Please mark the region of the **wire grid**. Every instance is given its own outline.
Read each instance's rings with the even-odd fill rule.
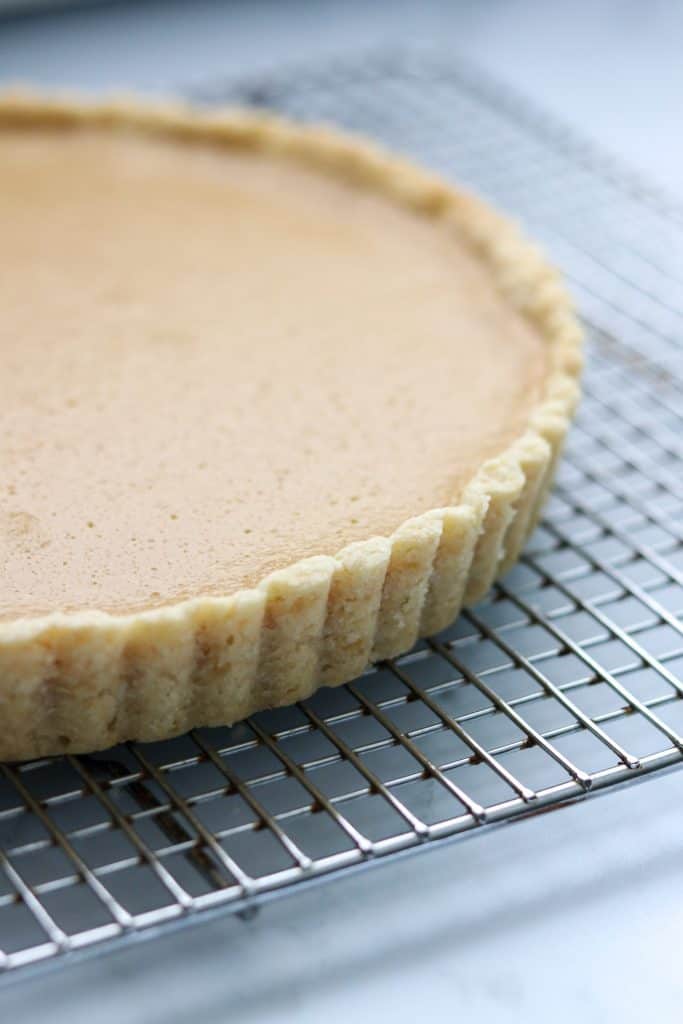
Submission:
[[[680,760],[683,729],[683,520],[681,364],[683,217],[643,194],[539,116],[471,70],[432,57],[404,55],[399,59],[382,56],[202,91],[202,98],[273,106],[295,116],[336,122],[377,137],[468,183],[529,223],[573,281],[591,338],[584,400],[549,506],[521,561],[480,605],[462,614],[454,626],[400,658],[378,665],[348,686],[322,690],[302,704],[257,715],[234,728],[203,729],[169,742],[147,745],[128,744],[94,756],[44,760],[0,769],[0,967],[6,971],[221,903],[243,911],[261,893],[577,795]]]

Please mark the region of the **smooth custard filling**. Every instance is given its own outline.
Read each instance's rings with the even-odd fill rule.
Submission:
[[[497,292],[486,270],[447,226],[400,207],[378,193],[276,157],[86,128],[0,131],[0,229],[4,256],[0,285],[0,619],[88,608],[121,613],[206,594],[230,594],[307,555],[335,553],[349,542],[392,532],[408,517],[453,503],[479,466],[521,433],[547,373],[544,339]]]

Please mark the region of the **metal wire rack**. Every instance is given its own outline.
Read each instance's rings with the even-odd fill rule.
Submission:
[[[321,691],[302,705],[261,714],[233,728],[205,729],[166,743],[122,746],[98,755],[0,766],[0,971],[16,968],[221,904],[244,911],[258,895],[604,787],[681,760],[683,738],[683,482],[681,475],[683,404],[683,216],[477,71],[431,55],[382,55],[202,90],[200,99],[270,105],[297,117],[333,121],[374,136],[467,183],[519,216],[545,244],[573,283],[591,339],[585,398],[545,517],[519,564],[480,605],[464,613],[453,627],[397,660],[376,666],[349,686]]]

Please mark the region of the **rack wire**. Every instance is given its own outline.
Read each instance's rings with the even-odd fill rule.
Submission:
[[[519,563],[482,603],[462,614],[454,626],[396,660],[377,665],[348,686],[322,690],[302,704],[257,715],[234,728],[203,729],[163,744],[129,744],[89,757],[68,757],[0,767],[0,973],[220,905],[244,912],[259,895],[574,797],[680,761],[683,741],[683,431],[683,289],[683,215],[526,104],[463,63],[423,54],[379,55],[252,81],[213,83],[194,98],[272,106],[295,117],[335,122],[383,141],[474,187],[522,220],[544,243],[572,282],[591,339],[584,400],[544,519]]]

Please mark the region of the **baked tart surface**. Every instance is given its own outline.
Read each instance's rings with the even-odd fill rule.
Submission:
[[[371,661],[398,654],[447,624],[512,564],[536,519],[576,400],[581,336],[558,277],[508,222],[471,197],[364,142],[268,117],[237,113],[217,116],[133,104],[88,106],[7,96],[0,104],[0,213],[6,257],[0,283],[0,757],[7,759],[101,748],[124,739],[159,739],[198,725],[231,723],[257,709],[301,699],[317,687],[352,679]]]

